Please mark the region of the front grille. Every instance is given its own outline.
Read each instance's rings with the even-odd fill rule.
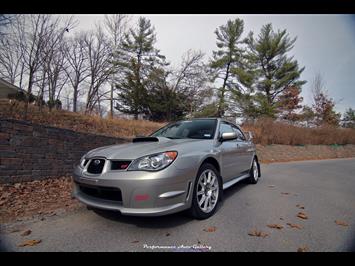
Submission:
[[[88,173],[95,174],[101,174],[105,163],[105,160],[103,159],[92,159],[89,164],[87,170]]]
[[[84,184],[78,183],[77,183],[81,192],[92,197],[113,201],[122,202],[122,195],[120,189],[113,187],[108,187],[92,186]]]
[[[111,170],[123,170],[127,169],[127,168],[131,162],[132,161],[111,161]]]

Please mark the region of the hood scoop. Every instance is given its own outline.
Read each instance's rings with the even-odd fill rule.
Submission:
[[[141,142],[159,142],[159,139],[156,137],[135,137],[137,138],[133,138],[132,142],[134,143]]]

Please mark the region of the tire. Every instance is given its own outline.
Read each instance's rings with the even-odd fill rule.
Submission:
[[[219,173],[213,165],[205,163],[200,168],[197,174],[193,190],[193,194],[192,203],[191,207],[189,211],[192,216],[197,219],[201,220],[206,219],[212,216],[216,211],[219,203],[222,197],[222,193],[223,191],[221,178]],[[204,196],[205,200],[201,201]],[[198,203],[202,201],[201,205]],[[204,187],[201,185],[205,185]]]
[[[258,182],[260,175],[260,170],[257,159],[254,157],[250,171],[250,177],[248,179],[249,183],[252,184],[256,184]]]

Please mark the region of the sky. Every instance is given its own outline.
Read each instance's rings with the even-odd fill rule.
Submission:
[[[182,55],[190,49],[195,50],[200,50],[206,54],[206,60],[211,57],[212,51],[216,49],[216,37],[214,32],[216,28],[226,23],[228,19],[240,18],[244,20],[244,37],[252,30],[256,36],[265,23],[272,23],[274,30],[281,30],[286,29],[291,38],[298,37],[294,47],[289,53],[298,61],[300,66],[305,68],[300,79],[308,81],[302,88],[302,95],[304,99],[304,104],[311,104],[311,91],[312,81],[318,72],[322,75],[328,95],[336,101],[336,110],[342,113],[349,107],[355,108],[355,15],[252,15],[239,15],[235,14],[227,15],[165,15],[137,14],[131,16],[131,25],[135,24],[139,16],[143,16],[149,19],[155,28],[157,40],[155,45],[173,66],[180,64]],[[78,25],[74,31],[94,29],[95,24],[103,20],[104,15],[75,15],[78,21]]]

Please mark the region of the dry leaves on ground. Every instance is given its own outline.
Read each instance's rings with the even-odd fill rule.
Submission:
[[[297,215],[297,217],[301,218],[302,219],[308,219],[308,217],[305,213],[301,212],[300,211]]]
[[[269,224],[267,225],[269,228],[278,229],[283,229],[283,226],[278,224]]]
[[[22,243],[18,245],[18,247],[33,246],[38,244],[41,243],[41,240],[27,240]]]
[[[300,247],[297,249],[297,252],[306,252],[310,249],[305,245]]]
[[[256,229],[254,229],[248,233],[248,235],[253,236],[259,237],[263,237],[264,238],[268,236],[268,234],[264,232],[260,231]]]
[[[60,178],[53,178],[20,183],[12,184],[0,184],[0,200],[4,201],[4,202],[0,209],[0,223],[7,223],[23,217],[45,216],[53,216],[57,214],[54,210],[63,209],[67,210],[72,209],[76,209],[82,205],[76,200],[71,198],[72,186],[71,179],[68,177],[62,177]]]
[[[287,223],[288,226],[292,228],[303,229],[303,226],[297,224]]]
[[[133,241],[130,243],[139,243],[139,241],[137,240]]]
[[[348,226],[349,224],[344,221],[339,220],[335,220],[335,223],[338,225],[344,226]]]
[[[26,236],[30,235],[32,231],[31,230],[28,230],[24,231],[22,234],[21,232],[21,236]]]
[[[297,204],[296,207],[300,209],[305,209],[305,207],[303,205],[299,204]]]
[[[203,229],[203,231],[208,232],[215,232],[217,228],[214,226],[213,226]]]

